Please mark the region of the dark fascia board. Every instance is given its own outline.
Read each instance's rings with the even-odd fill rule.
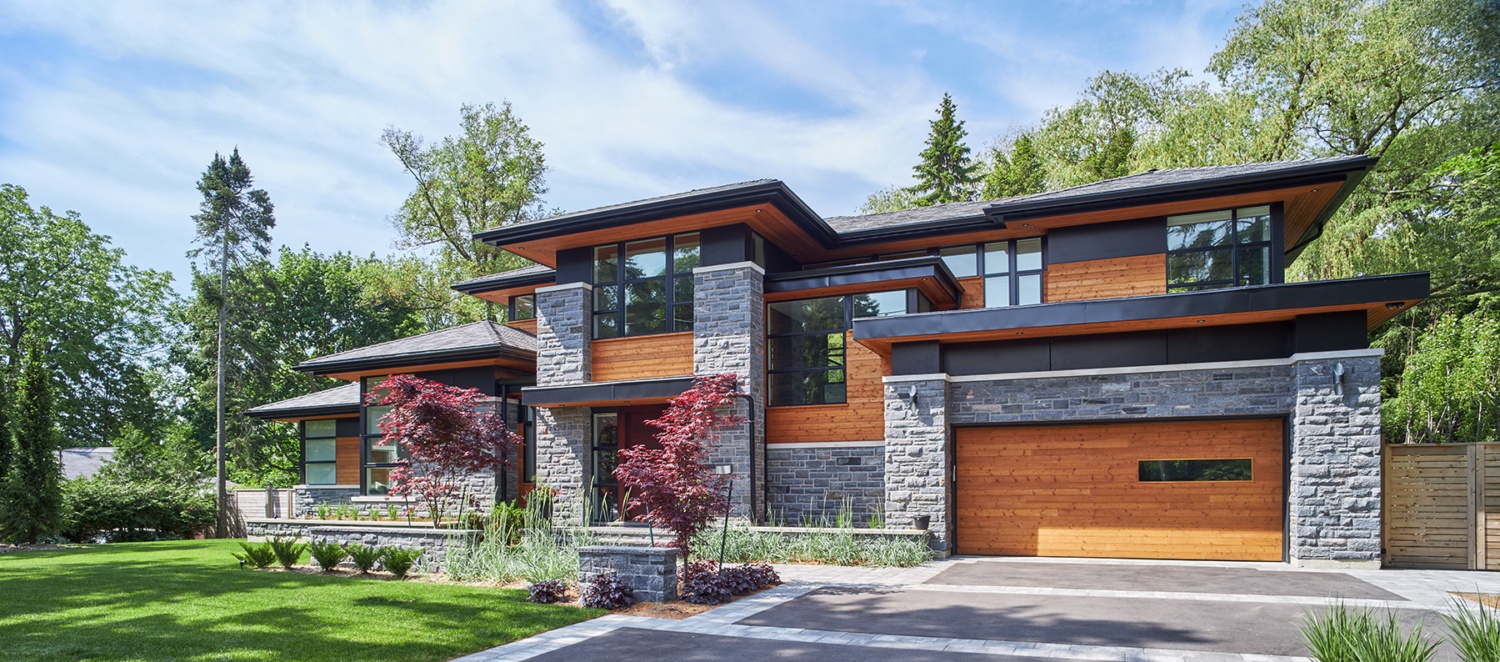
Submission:
[[[549,269],[534,273],[490,280],[461,282],[450,286],[453,290],[463,294],[472,295],[499,290],[519,287],[540,286],[553,283],[556,276],[555,270]]]
[[[422,352],[321,363],[315,362],[305,363],[294,366],[294,370],[311,374],[325,374],[417,366],[435,363],[444,363],[502,358],[526,361],[534,361],[536,355],[532,352],[510,348],[502,348],[463,349]]]
[[[916,278],[933,277],[958,300],[963,289],[940,257],[928,256],[830,267],[803,271],[784,272],[767,275],[765,279],[765,292],[770,293],[789,292],[838,286],[850,286]]]
[[[838,248],[849,247],[865,244],[878,243],[900,239],[910,239],[915,236],[956,234],[968,232],[1005,229],[1005,222],[989,216],[979,216],[968,216],[902,225],[886,228],[852,231],[838,235]]]
[[[677,396],[691,388],[695,376],[591,383],[565,386],[527,387],[522,389],[523,402],[529,406],[563,406],[576,404],[632,400],[667,399]]]
[[[1326,223],[1342,206],[1347,199],[1373,168],[1375,162],[1371,162],[1369,167],[1349,174],[1345,181],[1335,195],[1321,211],[1301,237],[1299,237],[1293,247],[1285,252],[1285,264],[1289,264],[1295,260],[1306,246],[1321,236]],[[1377,162],[1379,157],[1369,157]]]
[[[1430,294],[1429,273],[1418,273],[1260,286],[1115,299],[1073,301],[998,308],[972,309],[854,320],[855,340],[888,339],[961,333],[1202,316],[1423,299]]]
[[[837,235],[826,222],[781,181],[771,181],[700,194],[614,207],[594,212],[582,212],[560,216],[552,219],[497,228],[473,234],[474,239],[497,246],[518,243],[688,215],[757,204],[772,204],[827,249],[837,244]]]
[[[265,409],[257,411],[246,410],[243,415],[262,420],[293,418],[306,418],[358,414],[361,408],[357,403],[350,405],[326,405],[277,409]]]
[[[1019,220],[1197,198],[1210,197],[1307,184],[1324,183],[1338,178],[1345,182],[1357,174],[1360,178],[1379,161],[1379,157],[1369,156],[1363,158],[1329,163],[1315,163],[1267,172],[1250,173],[1205,181],[1191,181],[1121,190],[1106,191],[1078,196],[1029,201],[1022,200],[1011,203],[1002,202],[985,208],[986,214],[999,221]]]

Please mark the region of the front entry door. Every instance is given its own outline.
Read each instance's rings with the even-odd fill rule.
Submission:
[[[658,430],[645,422],[660,417],[666,405],[649,405],[624,408],[611,412],[598,412],[594,413],[592,455],[592,519],[597,522],[639,521],[644,512],[636,508],[626,508],[622,517],[621,506],[627,504],[630,496],[613,475],[613,470],[618,464],[618,450],[640,446],[659,449],[660,443],[656,437]]]

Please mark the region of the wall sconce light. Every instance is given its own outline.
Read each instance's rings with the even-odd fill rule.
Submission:
[[[1344,364],[1340,363],[1335,364],[1333,371],[1334,377],[1334,389],[1336,394],[1342,396],[1343,394],[1343,378],[1346,370]]]
[[[729,475],[733,473],[733,464],[728,464],[726,465],[715,465],[714,472],[717,475]]]
[[[918,406],[918,388],[914,385],[910,385],[907,395],[907,399],[912,406]]]

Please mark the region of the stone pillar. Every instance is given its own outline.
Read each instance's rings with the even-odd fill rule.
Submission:
[[[759,520],[764,512],[762,499],[765,482],[765,343],[764,268],[749,262],[700,267],[694,270],[694,372],[698,375],[733,373],[739,375],[741,392],[752,397],[754,407],[742,400],[736,407],[736,414],[753,421],[754,439],[749,424],[722,433],[712,453],[712,462],[734,466],[732,515]],[[751,481],[752,463],[755,477]]]
[[[540,288],[536,292],[537,348],[537,386],[577,385],[591,381],[591,339],[592,287],[585,283],[570,283]],[[559,523],[579,523],[583,517],[589,440],[592,432],[591,409],[584,407],[566,408],[537,408],[536,413],[536,475],[549,486],[558,490],[553,507],[553,519]]]
[[[641,601],[662,602],[676,600],[678,596],[677,565],[678,550],[674,548],[634,546],[585,546],[579,548],[579,586],[585,584],[596,575],[606,571],[613,571],[631,588],[636,598]]]
[[[585,471],[588,462],[589,440],[592,430],[591,409],[586,407],[569,407],[565,408],[537,408],[536,413],[536,470],[539,481],[558,491],[553,502],[553,520],[559,524],[581,524],[583,518],[586,480]]]
[[[1296,403],[1292,419],[1289,500],[1290,563],[1306,567],[1379,567],[1381,555],[1381,432],[1380,349],[1354,352],[1294,355]]]
[[[951,483],[948,376],[944,374],[929,375],[889,376],[884,378],[885,452],[885,514],[888,528],[913,527],[914,518],[923,515],[930,516],[931,541],[935,550],[948,554],[954,520],[952,501],[949,495]]]

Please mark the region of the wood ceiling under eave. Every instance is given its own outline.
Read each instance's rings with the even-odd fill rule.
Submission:
[[[707,228],[744,224],[800,261],[811,262],[821,260],[824,252],[820,244],[772,204],[767,203],[681,216],[511,244],[503,244],[498,247],[550,267],[556,267],[556,253],[562,250],[696,231]]]

